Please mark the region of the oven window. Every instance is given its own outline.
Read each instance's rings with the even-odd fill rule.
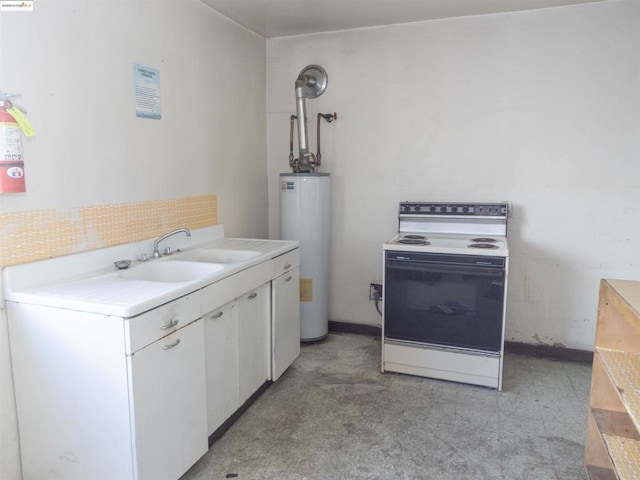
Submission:
[[[406,263],[387,262],[385,272],[384,308],[385,312],[385,338],[496,352],[500,350],[502,338],[502,325],[504,298],[504,270],[467,267],[450,267],[421,265],[417,266]]]

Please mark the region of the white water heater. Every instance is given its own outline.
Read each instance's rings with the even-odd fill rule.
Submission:
[[[328,333],[330,221],[330,175],[326,173],[281,173],[280,178],[280,238],[284,240],[296,240],[300,242],[301,261],[300,266],[300,299],[301,303],[300,322],[301,341],[309,342],[323,339]]]

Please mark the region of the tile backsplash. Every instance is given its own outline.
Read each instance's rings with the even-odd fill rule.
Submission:
[[[57,210],[53,209],[19,212],[0,212],[0,267],[19,264],[153,238],[161,235],[173,229],[183,227],[194,229],[217,225],[217,195],[201,195],[167,200],[83,207]]]

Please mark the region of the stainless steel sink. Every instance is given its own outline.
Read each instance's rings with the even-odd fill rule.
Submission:
[[[181,283],[195,281],[208,277],[223,269],[225,265],[218,263],[203,263],[199,262],[175,260],[154,261],[144,264],[139,264],[132,268],[118,272],[119,277],[126,280],[138,280],[154,282],[177,283]]]
[[[260,255],[260,252],[247,250],[232,250],[208,248],[204,248],[182,254],[179,259],[194,262],[212,263],[217,264],[224,264],[239,263]]]

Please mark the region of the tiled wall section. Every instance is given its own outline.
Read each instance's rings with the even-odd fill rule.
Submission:
[[[183,227],[194,229],[217,225],[217,200],[215,195],[203,195],[169,200],[85,207],[62,210],[46,210],[19,212],[0,212],[0,267],[19,264],[127,243],[157,237],[173,229]]]

